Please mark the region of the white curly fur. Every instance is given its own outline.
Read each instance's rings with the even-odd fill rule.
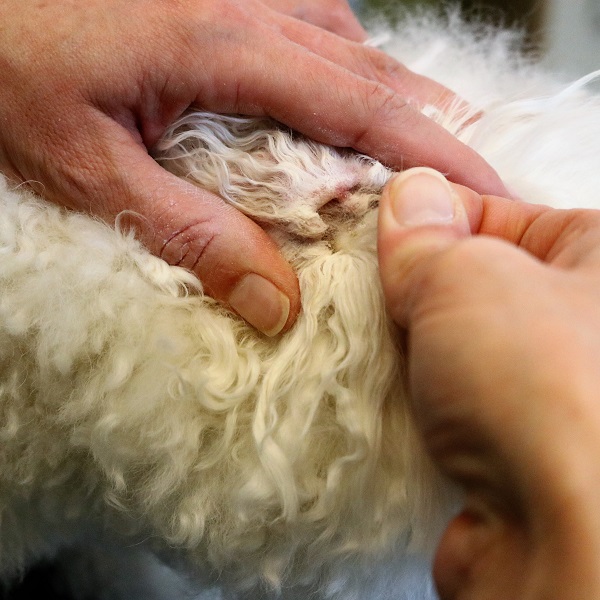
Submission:
[[[271,121],[191,112],[174,125],[156,149],[157,159],[173,172],[217,193],[265,226],[299,275],[303,310],[292,331],[275,339],[263,337],[201,293],[201,286],[192,275],[149,255],[130,234],[45,203],[22,187],[14,189],[0,176],[0,578],[9,579],[35,559],[69,545],[91,546],[90,533],[109,537],[111,547],[143,542],[177,565],[189,594],[201,588],[186,577],[219,576],[231,596],[250,594],[305,598],[310,590],[331,598],[422,598],[432,593],[427,584],[406,578],[411,553],[426,551],[453,501],[452,490],[438,478],[422,450],[405,401],[401,347],[384,310],[377,275],[375,235],[378,194],[391,173],[376,161],[309,141]],[[428,17],[404,20],[387,49],[411,68],[447,83],[485,115],[465,126],[468,115],[423,109],[490,160],[513,190],[527,200],[560,206],[600,206],[600,99],[584,91],[585,81],[568,88],[551,80],[514,53],[515,34],[467,27],[451,14],[449,26]]]

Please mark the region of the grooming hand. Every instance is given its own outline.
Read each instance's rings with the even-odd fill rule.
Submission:
[[[379,251],[382,280],[391,316],[407,333],[410,390],[415,414],[430,453],[443,472],[466,489],[466,510],[451,522],[438,549],[434,572],[442,599],[507,600],[600,598],[600,211],[562,211],[482,196],[460,186],[450,186],[441,176],[425,168],[401,174],[386,189],[380,211]]]
[[[227,304],[260,330],[272,335],[292,325],[300,307],[296,277],[263,230],[212,194],[193,187],[162,170],[148,153],[170,123],[193,104],[208,111],[270,116],[318,140],[368,153],[395,167],[426,163],[481,192],[502,192],[503,187],[494,171],[477,155],[411,107],[408,102],[437,102],[452,95],[444,87],[410,72],[380,52],[275,10],[257,0],[4,0],[0,4],[0,169],[17,182],[27,181],[47,199],[99,216],[111,224],[123,210],[149,250],[171,263],[195,271],[209,294]],[[314,2],[281,4],[285,9],[306,6],[306,18],[322,23]]]
[[[280,12],[290,16],[310,23],[331,32],[357,42],[364,42],[368,37],[366,32],[354,14],[351,8],[346,0],[262,0],[263,3]]]

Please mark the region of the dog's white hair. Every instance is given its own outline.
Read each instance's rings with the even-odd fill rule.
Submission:
[[[0,178],[0,575],[8,579],[35,559],[68,544],[86,545],[89,532],[110,531],[111,545],[142,540],[195,576],[218,575],[233,595],[249,590],[302,597],[312,591],[329,598],[421,598],[431,591],[399,584],[399,573],[413,553],[429,549],[454,497],[429,463],[411,420],[406,396],[401,345],[385,312],[377,274],[376,223],[378,197],[391,173],[375,160],[315,143],[271,121],[191,112],[174,124],[156,149],[157,159],[172,172],[216,193],[256,220],[273,236],[299,276],[303,306],[293,330],[275,339],[265,338],[203,294],[201,284],[189,273],[152,257],[129,233],[51,205]],[[529,201],[563,206],[600,206],[600,101],[583,90],[586,80],[567,88],[551,81],[514,52],[515,33],[468,28],[451,15],[449,26],[427,18],[405,21],[389,43],[389,50],[409,67],[448,84],[484,114],[475,121],[458,106],[423,110],[489,159],[513,191]]]

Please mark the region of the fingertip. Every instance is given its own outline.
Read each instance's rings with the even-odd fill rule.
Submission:
[[[440,598],[444,600],[449,600],[457,597],[461,590],[467,588],[470,584],[470,573],[482,547],[487,541],[487,530],[479,517],[467,511],[464,511],[452,519],[442,537],[435,556],[433,568],[433,575]]]
[[[498,174],[494,170],[493,173],[489,178],[489,180],[486,184],[482,184],[481,188],[477,191],[482,195],[492,195],[510,199],[517,197],[506,186]]]
[[[300,294],[297,276],[288,262],[284,259],[276,245],[260,227],[242,214],[236,212],[232,223],[221,224],[219,234],[215,236],[209,248],[205,250],[202,261],[198,263],[195,272],[206,286],[209,294],[222,302],[253,327],[268,337],[274,337],[289,330],[295,322],[300,311]]]
[[[293,324],[298,314],[295,299],[293,303],[289,296],[295,296],[295,290],[288,290],[287,294],[266,278],[256,273],[248,273],[242,277],[228,297],[228,304],[233,310],[250,324],[268,337],[274,337],[290,328]]]
[[[285,260],[276,244],[261,227],[241,213],[233,211],[233,223],[224,224],[221,235],[216,238],[213,246],[206,254],[206,263],[198,269],[200,277],[211,281],[210,287],[215,297],[223,302],[248,323],[268,337],[274,337],[289,330],[295,322],[301,309],[300,291],[297,276],[290,264]],[[227,263],[227,275],[222,276],[214,265]]]
[[[450,226],[465,233],[470,230],[463,200],[470,195],[470,190],[450,183],[441,173],[426,167],[418,167],[404,171],[393,177],[385,188],[382,199],[381,216],[381,225],[385,228],[396,227],[404,230],[434,226]]]
[[[461,177],[449,177],[457,183],[464,185],[481,195],[487,195],[498,196],[506,198],[511,198],[512,194],[507,188],[500,176],[492,166],[483,158],[470,149],[473,155],[473,159],[470,166],[464,169]]]

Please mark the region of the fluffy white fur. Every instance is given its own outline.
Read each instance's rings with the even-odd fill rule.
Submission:
[[[149,255],[132,236],[85,216],[59,209],[0,178],[0,578],[11,579],[39,557],[62,552],[73,563],[71,546],[95,556],[105,552],[119,568],[94,567],[109,595],[129,598],[190,597],[203,589],[202,581],[217,578],[228,596],[306,598],[309,592],[326,598],[427,598],[432,594],[426,575],[414,568],[416,554],[428,552],[453,502],[453,495],[428,462],[412,424],[403,387],[403,361],[394,329],[385,314],[378,282],[375,238],[377,200],[390,172],[376,161],[308,141],[270,121],[190,113],[171,128],[157,150],[157,158],[171,171],[217,193],[265,226],[298,272],[304,310],[290,332],[273,340],[263,337],[201,293],[201,285],[190,274]],[[409,67],[444,82],[485,113],[481,119],[463,128],[469,115],[423,109],[487,158],[513,191],[529,201],[560,206],[600,206],[600,99],[584,90],[586,81],[568,87],[545,76],[518,55],[516,34],[467,27],[452,15],[447,25],[432,18],[406,19],[386,48]],[[153,577],[152,594],[122,584],[132,568],[142,579],[147,566],[167,572],[163,593]],[[156,565],[149,548],[173,567]]]

